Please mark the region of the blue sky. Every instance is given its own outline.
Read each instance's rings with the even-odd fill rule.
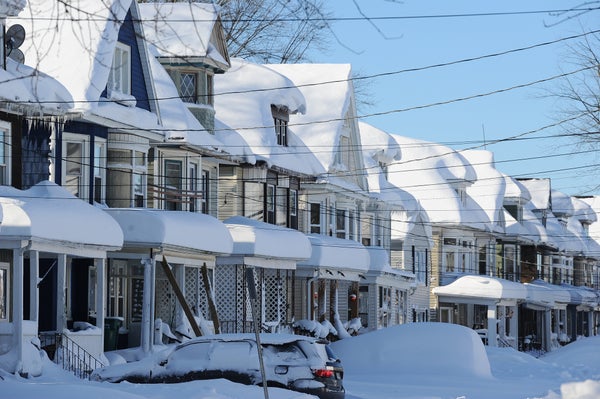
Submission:
[[[571,195],[600,194],[598,173],[588,166],[600,162],[594,155],[569,155],[577,151],[571,140],[554,137],[565,130],[553,128],[525,136],[536,139],[490,144],[494,140],[515,136],[544,127],[564,118],[559,109],[565,105],[547,94],[558,89],[559,80],[548,82],[467,101],[364,118],[364,121],[388,132],[446,144],[458,149],[484,145],[495,154],[498,170],[514,176],[550,177],[554,188]],[[443,18],[421,18],[372,21],[376,27],[367,21],[336,21],[333,26],[337,39],[330,38],[331,51],[326,54],[314,53],[310,58],[315,62],[351,63],[354,71],[364,76],[437,64],[525,47],[574,35],[600,28],[600,9],[562,22],[565,17],[545,13],[514,15]],[[364,80],[375,106],[360,110],[361,115],[400,110],[491,92],[543,79],[577,69],[567,62],[568,45],[576,44],[576,39],[511,54],[454,65]],[[440,15],[555,10],[578,6],[578,1],[526,1],[507,0],[500,2],[405,0],[355,0],[363,14],[371,17]],[[361,17],[353,0],[325,0],[336,17]],[[586,6],[600,7],[600,3],[592,2]]]

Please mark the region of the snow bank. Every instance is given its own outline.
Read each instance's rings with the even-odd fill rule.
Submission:
[[[566,346],[561,347],[554,351],[548,353],[539,358],[548,363],[567,368],[572,378],[580,380],[589,379],[600,380],[600,356],[598,356],[598,349],[600,346],[600,335],[594,337],[580,338]]]
[[[332,343],[332,348],[342,361],[345,371],[351,375],[366,374],[397,378],[398,375],[444,375],[451,378],[456,376],[488,379],[492,378],[490,364],[484,347],[478,335],[471,329],[458,325],[443,323],[412,323],[379,330]]]

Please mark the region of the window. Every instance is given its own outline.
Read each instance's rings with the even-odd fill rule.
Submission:
[[[199,196],[198,189],[199,191],[198,174],[198,164],[190,163],[188,170],[188,189],[190,192],[189,206],[188,209],[191,212],[196,212],[198,209]]]
[[[181,100],[185,102],[192,103],[197,103],[197,75],[194,73],[182,72],[180,76],[180,84],[179,88]]]
[[[277,144],[283,146],[288,146],[288,136],[287,132],[288,128],[289,114],[287,109],[278,108],[274,105],[271,105],[271,110],[274,122],[275,133],[276,133]]]
[[[108,166],[109,170],[108,177],[108,184],[106,185],[107,197],[107,204],[111,207],[146,207],[147,179],[147,152],[133,149],[117,148],[112,148],[107,150]]]
[[[9,299],[10,301],[9,289],[10,285],[9,264],[5,263],[0,263],[0,320],[8,321],[9,315]]]
[[[107,87],[110,92],[119,92],[123,94],[131,94],[130,77],[131,72],[130,53],[130,47],[118,42],[113,57],[113,62],[109,74]]]
[[[182,171],[182,162],[174,160],[165,160],[164,165],[164,176],[165,198],[165,210],[182,210],[182,184],[183,180]]]
[[[504,209],[518,222],[522,222],[522,207],[519,206],[515,204],[514,205],[508,204],[509,205],[504,205]]]
[[[84,164],[84,153],[85,149],[83,141],[66,141],[65,139],[63,146],[63,187],[76,196],[82,198],[86,197],[84,189],[85,175]]]
[[[203,170],[202,173],[201,185],[202,195],[200,199],[202,205],[201,207],[201,211],[204,215],[209,213],[209,185],[210,181],[209,177],[210,175],[208,170]]]
[[[266,212],[266,217],[265,222],[272,224],[275,224],[275,203],[276,199],[275,196],[276,193],[274,185],[266,184],[265,206]]]
[[[213,75],[205,71],[199,71],[196,76],[197,82],[197,90],[198,98],[195,102],[199,102],[206,105],[213,105]]]
[[[519,281],[516,278],[516,267],[515,246],[505,246],[504,251],[504,271],[506,275],[505,278],[512,281]]]
[[[382,219],[378,218],[375,218],[374,221],[373,231],[374,233],[373,237],[374,239],[374,245],[379,246],[383,246],[383,240],[384,228]]]
[[[288,208],[289,204],[288,195],[288,189],[284,187],[276,187],[276,213],[275,218],[278,225],[287,227],[288,223]]]
[[[345,239],[346,237],[346,210],[342,209],[337,209],[336,212],[336,237],[341,238]]]
[[[427,260],[427,250],[415,250],[414,255],[415,268],[414,266],[414,274],[415,272],[417,282],[426,284]]]
[[[321,233],[322,224],[321,205],[320,203],[310,203],[310,233],[314,233],[319,234]]]
[[[127,275],[127,265],[126,261],[118,260],[112,260],[109,266],[109,279],[108,283],[109,297],[107,315],[113,317],[125,317],[126,308],[125,297],[126,299]]]
[[[289,228],[297,229],[298,227],[298,194],[297,190],[290,190],[289,193],[289,202],[290,224]]]
[[[94,167],[93,171],[94,179],[94,201],[98,203],[104,203],[105,199],[105,184],[104,184],[106,176],[106,155],[105,150],[106,146],[102,143],[94,143]]]
[[[10,124],[0,121],[0,185],[10,185],[10,161],[11,135]]]

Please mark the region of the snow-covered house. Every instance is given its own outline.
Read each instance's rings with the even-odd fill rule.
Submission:
[[[413,320],[413,310],[420,309],[424,310],[429,308],[429,280],[430,272],[429,263],[432,245],[431,228],[428,217],[416,199],[407,192],[391,184],[388,180],[388,164],[401,159],[401,149],[389,134],[365,123],[359,123],[365,165],[368,175],[368,184],[370,195],[378,195],[391,209],[391,241],[389,259],[384,263],[385,257],[380,258],[381,263],[371,262],[370,269],[381,270],[381,274],[387,276],[382,282],[395,283],[381,288],[376,287],[371,294],[376,297],[371,300],[379,304],[378,309],[389,303],[389,311],[385,312],[381,310],[372,313],[372,319],[377,315],[378,325],[404,323]],[[392,302],[383,300],[386,298],[396,298]],[[389,267],[396,278],[391,278]]]
[[[251,328],[251,315],[244,299],[247,295],[244,277],[246,268],[255,268],[257,289],[262,294],[260,312],[263,322],[285,325],[296,319],[291,304],[294,300],[293,284],[297,261],[309,259],[311,253],[308,241],[298,230],[300,183],[321,172],[321,165],[288,125],[298,113],[304,112],[306,106],[304,97],[289,79],[267,67],[235,58],[228,73],[215,78],[216,136],[240,162],[221,166],[219,180],[219,216],[231,230],[234,240],[234,256],[219,258],[216,279],[218,304],[229,326],[228,331],[242,331]],[[272,235],[277,230],[282,238],[280,245],[267,245]],[[257,242],[247,242],[252,236]]]
[[[6,186],[0,188],[1,227],[0,232],[0,333],[0,369],[24,375],[37,375],[41,373],[42,362],[38,352],[40,348],[48,350],[51,356],[59,353],[65,364],[89,369],[108,364],[103,348],[105,333],[104,323],[106,286],[106,266],[107,252],[119,249],[123,243],[123,234],[118,224],[101,210],[86,203],[52,182],[41,182],[26,190],[20,190]],[[74,352],[89,354],[76,359]],[[91,312],[97,317],[89,324]]]
[[[307,108],[305,113],[294,118],[292,125],[295,132],[317,158],[323,171],[314,180],[302,183],[300,230],[313,235],[329,236],[344,240],[347,244],[335,244],[353,249],[357,245],[381,247],[390,250],[390,209],[382,200],[369,194],[359,132],[352,80],[351,67],[345,64],[306,64],[288,65],[268,65],[288,78],[300,89],[306,100]],[[334,322],[338,318],[343,322],[358,318],[360,313],[365,315],[377,307],[368,302],[368,295],[359,289],[363,274],[350,267],[344,273],[344,263],[335,264],[337,275],[327,274],[327,265],[316,262],[303,263],[299,287],[312,282],[312,292],[318,305],[316,318]],[[308,306],[302,310],[298,309],[297,314],[312,319],[312,308]],[[364,269],[368,271],[370,258],[366,255]],[[295,304],[312,302],[309,297]],[[328,292],[336,292],[336,295],[321,295]],[[366,325],[367,320],[360,317]]]
[[[495,249],[495,241],[492,224],[488,215],[466,190],[477,180],[477,174],[474,168],[463,155],[445,146],[397,135],[391,135],[402,149],[402,159],[387,166],[390,182],[413,195],[427,213],[432,227],[433,243],[431,254],[431,273],[430,282],[432,288],[448,284],[461,276],[477,274],[491,274]],[[437,296],[431,296],[429,309],[423,309],[416,316],[417,320],[437,320],[462,324],[471,326],[483,323],[486,318],[485,307],[439,302]]]

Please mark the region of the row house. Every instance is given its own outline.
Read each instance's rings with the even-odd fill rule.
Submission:
[[[312,243],[313,254],[308,262],[302,262],[302,271],[295,274],[298,285],[295,308],[298,318],[332,323],[338,332],[345,333],[342,326],[357,325],[372,329],[390,324],[393,303],[398,310],[406,300],[387,282],[381,285],[376,276],[384,275],[389,266],[391,208],[383,199],[370,193],[357,117],[350,65],[313,64],[285,65],[267,65],[272,69],[289,78],[304,96],[307,106],[306,112],[297,115],[289,125],[317,159],[322,171],[313,179],[302,184],[299,229],[308,235]],[[392,273],[393,277],[406,292],[406,284],[402,282],[403,278]],[[397,323],[401,318],[396,316],[392,319]]]

